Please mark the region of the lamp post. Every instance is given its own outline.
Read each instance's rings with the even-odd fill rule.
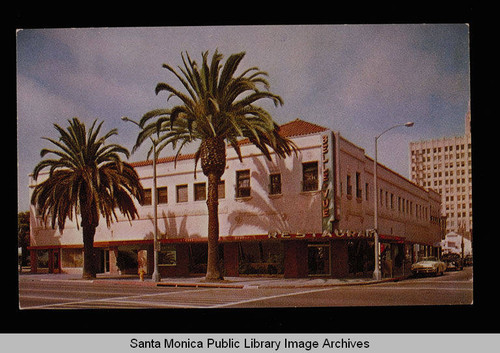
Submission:
[[[378,155],[377,157],[378,151],[377,147],[378,143],[378,140],[382,135],[391,130],[395,128],[404,126],[406,127],[410,127],[414,125],[414,122],[407,122],[407,123],[395,125],[385,130],[377,136],[375,137],[375,141],[374,174],[374,224],[374,255],[375,257],[374,262],[375,262],[374,266],[373,279],[377,280],[381,280],[381,275],[379,259],[379,245],[378,222],[378,199],[377,176],[377,171],[378,161],[377,163]]]
[[[156,149],[157,141],[150,136],[150,140],[152,141],[153,151],[153,177],[152,200],[153,205],[154,239],[153,247],[154,253],[154,268],[152,276],[152,280],[155,282],[160,282],[161,280],[158,263],[158,229],[157,206],[157,192],[156,159],[157,161]],[[122,121],[128,121],[133,123],[142,129],[140,124],[126,117],[122,117]]]

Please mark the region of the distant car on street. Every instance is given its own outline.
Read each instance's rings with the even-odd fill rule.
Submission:
[[[450,254],[445,254],[442,256],[442,260],[447,263],[447,269],[448,271],[453,270],[463,270],[464,264],[464,262],[462,258],[459,254],[453,253],[448,253]]]
[[[464,266],[472,266],[473,264],[473,259],[472,255],[466,255],[464,261]]]
[[[411,266],[411,270],[414,276],[421,275],[427,275],[432,274],[436,276],[441,275],[445,272],[447,268],[447,264],[435,257],[425,257],[416,263]]]

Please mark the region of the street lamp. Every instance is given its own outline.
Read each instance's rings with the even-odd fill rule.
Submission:
[[[410,127],[414,125],[414,122],[407,122],[407,123],[395,125],[385,130],[377,136],[375,138],[375,147],[374,170],[374,219],[374,255],[375,257],[374,262],[375,262],[374,266],[373,279],[377,280],[381,279],[380,265],[379,260],[379,246],[378,223],[378,199],[377,176],[377,165],[378,167],[377,156],[378,151],[377,148],[378,140],[382,135],[391,130],[395,128],[404,126],[406,127]]]
[[[150,137],[151,142],[152,140],[153,152],[153,180],[152,197],[153,209],[154,231],[154,268],[152,278],[153,282],[160,282],[161,278],[158,265],[158,229],[157,206],[157,189],[156,162],[157,158],[156,151],[156,146],[158,141]],[[127,117],[122,117],[122,120],[134,123],[137,126],[142,129],[139,123],[135,122]]]

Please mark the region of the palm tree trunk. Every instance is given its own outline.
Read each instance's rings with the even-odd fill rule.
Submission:
[[[96,228],[91,226],[84,226],[83,229],[84,256],[83,271],[83,279],[87,279],[96,278],[96,271],[94,251],[94,237]]]
[[[218,205],[218,185],[220,181],[220,177],[214,172],[208,173],[208,193],[207,197],[208,217],[208,249],[206,281],[217,281],[223,279],[219,266],[218,246],[219,234]]]

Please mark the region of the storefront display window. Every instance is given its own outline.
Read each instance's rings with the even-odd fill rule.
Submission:
[[[47,250],[37,250],[37,261],[38,261],[37,265],[38,269],[42,269],[50,267],[49,266],[49,251]]]
[[[207,257],[208,247],[207,243],[195,243],[189,245],[189,273],[206,273],[207,263]]]
[[[330,257],[330,245],[323,243],[316,244],[308,244],[308,272],[310,276],[327,276],[331,274]]]
[[[276,275],[283,274],[284,266],[284,255],[283,244],[280,242],[246,242],[239,244],[239,273],[248,275],[255,274],[261,274]]]
[[[362,239],[358,239],[354,240],[348,240],[348,258],[349,274],[350,276],[361,277],[371,276],[373,272],[374,268],[374,245],[373,241]]]
[[[175,266],[177,261],[176,254],[176,249],[174,244],[162,244],[161,249],[158,253],[158,264],[161,266]]]

